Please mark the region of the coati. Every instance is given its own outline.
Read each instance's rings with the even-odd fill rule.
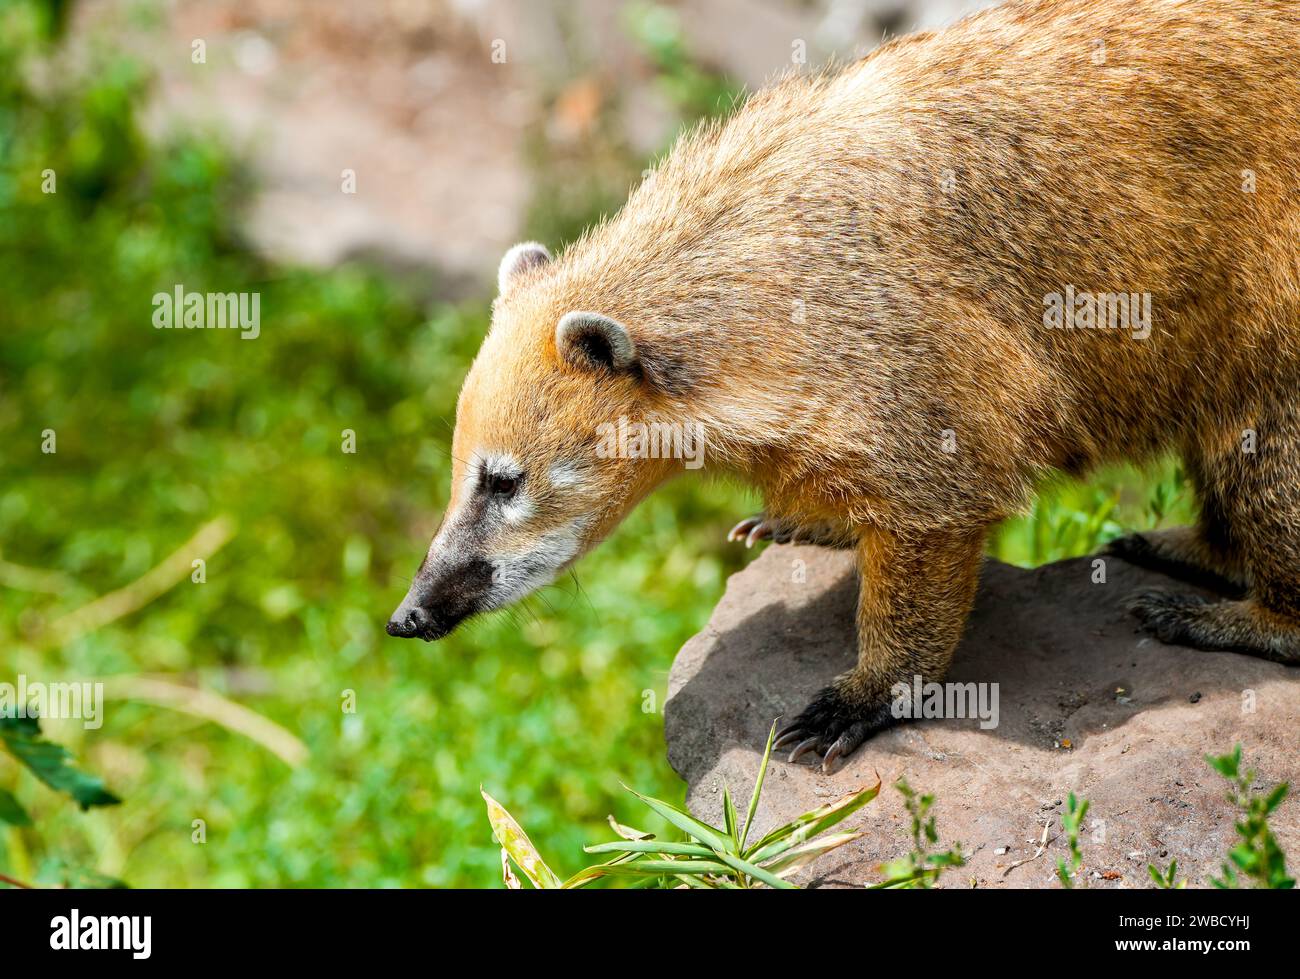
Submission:
[[[556,257],[528,242],[504,256],[491,328],[459,395],[450,506],[409,591],[387,626],[392,635],[437,639],[470,615],[506,604],[546,583],[604,537],[646,494],[682,469],[680,459],[598,456],[598,427],[621,418],[703,427],[706,467],[736,474],[762,490],[766,513],[738,526],[732,535],[855,549],[860,578],[857,664],[832,682],[787,726],[778,743],[820,755],[825,769],[890,722],[893,685],[942,679],[970,609],[989,527],[1026,506],[1036,482],[1051,470],[1081,475],[1101,462],[1180,452],[1200,498],[1197,527],[1120,539],[1111,554],[1185,575],[1211,576],[1236,594],[1215,604],[1177,593],[1144,593],[1131,607],[1161,641],[1300,662],[1300,2],[1267,0],[1019,0],[971,16],[945,31],[898,38],[842,71],[790,76],[750,97],[728,120],[704,125],[681,139],[620,210]]]

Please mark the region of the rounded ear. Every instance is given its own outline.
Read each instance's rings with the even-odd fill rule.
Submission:
[[[498,270],[498,292],[503,295],[507,292],[513,283],[521,274],[551,263],[552,256],[544,245],[536,242],[523,242],[510,248],[503,257]]]
[[[602,367],[618,372],[630,369],[636,363],[636,349],[626,327],[612,318],[594,312],[574,311],[563,315],[556,328],[556,348],[562,358],[578,366]]]

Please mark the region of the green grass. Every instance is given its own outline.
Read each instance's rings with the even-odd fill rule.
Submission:
[[[0,788],[12,789],[36,826],[0,830],[0,873],[55,882],[66,864],[90,868],[139,886],[357,886],[490,885],[499,880],[498,849],[486,831],[479,785],[525,814],[537,846],[567,864],[606,829],[605,816],[641,817],[619,780],[674,801],[683,789],[664,759],[661,710],[671,657],[703,624],[745,552],[722,544],[726,529],[757,502],[737,487],[684,479],[656,495],[578,569],[581,590],[568,578],[512,615],[490,617],[433,646],[388,639],[381,628],[417,565],[447,494],[449,430],[459,384],[487,326],[488,297],[468,305],[422,304],[380,274],[357,266],[316,273],[267,264],[244,249],[238,228],[249,183],[215,137],[195,132],[152,146],[136,124],[147,81],[136,64],[101,52],[78,76],[56,73],[38,90],[25,82],[24,61],[42,46],[25,4],[0,10],[0,591],[0,679],[56,680],[164,674],[201,684],[265,716],[304,740],[310,755],[296,770],[230,727],[146,703],[111,701],[102,731],[52,721],[46,733],[69,747],[126,802],[84,814],[0,757]],[[1054,491],[1031,517],[1005,528],[994,550],[1023,564],[1086,551],[1124,519],[1149,522],[1147,484],[1134,474]],[[226,515],[237,531],[207,563],[205,584],[183,579],[142,609],[62,643],[41,639],[49,622],[145,575],[208,521]],[[151,297],[180,283],[195,291],[260,291],[262,337],[245,342],[232,332],[153,330]],[[56,171],[57,194],[40,193],[43,170]],[[341,452],[343,430],[356,432],[357,453]],[[43,431],[54,430],[58,452],[42,453]],[[194,820],[206,822],[206,843],[192,842]],[[355,692],[356,713],[341,709],[345,691]],[[1114,496],[1109,522],[1092,516]]]
[[[1127,466],[1111,466],[1097,472],[1086,482],[1059,478],[1043,486],[1028,513],[1004,522],[992,536],[988,552],[1002,561],[1026,567],[1093,553],[1104,543],[1126,532],[1191,523],[1197,515],[1194,498],[1181,467],[1168,459],[1144,469]]]
[[[0,759],[0,785],[11,787],[36,819],[36,829],[0,831],[0,867],[17,876],[56,880],[58,860],[89,866],[139,885],[483,885],[498,879],[497,851],[484,827],[479,783],[529,809],[535,831],[554,852],[578,855],[609,812],[629,814],[620,776],[674,799],[682,789],[664,760],[661,713],[668,667],[677,648],[701,627],[741,554],[721,541],[736,513],[753,507],[741,491],[716,484],[673,485],[640,510],[572,579],[563,581],[511,616],[491,617],[434,646],[388,639],[381,628],[417,565],[447,494],[449,430],[459,383],[486,329],[487,303],[423,308],[377,274],[355,267],[318,274],[265,265],[239,246],[243,177],[216,140],[194,135],[148,147],[134,122],[144,83],[132,63],[109,58],[62,92],[39,96],[15,81],[23,36],[10,9],[0,74],[6,80],[0,112],[0,286],[5,296],[0,343],[0,560],[59,575],[53,592],[0,588],[0,627],[4,672],[46,680],[161,673],[185,676],[226,694],[302,737],[311,757],[295,771],[243,735],[157,706],[110,702],[104,729],[88,734],[72,723],[46,726],[127,800],[124,806],[82,814]],[[209,560],[203,585],[184,580],[143,610],[60,646],[40,647],[41,624],[135,580],[220,514],[237,523],[235,538]],[[264,329],[256,342],[213,331],[155,331],[150,324],[152,294],[181,282],[192,290],[260,290]],[[56,170],[58,193],[39,192],[44,168]],[[206,820],[207,843],[191,843],[192,820]],[[356,431],[356,455],[341,452],[342,430]],[[55,430],[57,453],[40,452],[44,430]],[[340,709],[344,690],[356,691],[356,714]]]

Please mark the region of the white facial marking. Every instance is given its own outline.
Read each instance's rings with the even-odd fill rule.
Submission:
[[[445,515],[442,528],[431,543],[426,556],[427,560],[434,561],[442,550],[455,551],[460,544],[458,539],[474,528],[464,528],[465,515],[472,510],[470,503],[481,491],[481,483],[486,476],[520,479],[524,476],[523,467],[511,453],[483,451],[475,448],[467,461],[462,479],[463,490],[460,503]],[[535,513],[535,507],[522,486],[518,495],[500,506],[500,520],[508,524],[517,525],[525,522]]]
[[[482,457],[481,472],[487,475],[520,480],[524,475],[523,467],[515,457],[508,453],[483,453]],[[533,516],[536,508],[528,493],[526,481],[514,497],[501,505],[501,515],[505,523],[516,526],[525,522]]]
[[[501,510],[502,518],[505,523],[516,526],[525,523],[534,515],[536,508],[528,496],[526,488],[522,488],[511,500],[502,505]]]
[[[555,488],[573,488],[581,486],[585,481],[585,475],[583,467],[579,463],[572,461],[564,461],[553,464],[548,471],[548,479]]]
[[[476,453],[476,457],[481,459],[481,472],[491,475],[513,478],[519,478],[523,472],[523,468],[517,458],[508,453]]]
[[[544,535],[534,547],[522,554],[490,558],[495,569],[490,600],[495,608],[512,602],[551,582],[559,571],[578,554],[581,546],[581,533],[585,522],[584,518]]]

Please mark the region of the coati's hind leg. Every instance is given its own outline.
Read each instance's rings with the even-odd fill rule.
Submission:
[[[1224,487],[1211,477],[1199,460],[1193,457],[1187,461],[1201,507],[1200,517],[1196,526],[1133,534],[1110,542],[1103,552],[1139,566],[1162,572],[1191,583],[1199,584],[1233,597],[1242,597],[1248,588],[1248,575],[1240,545],[1232,537],[1226,502],[1222,495]]]
[[[1205,474],[1225,506],[1227,536],[1243,557],[1249,590],[1243,600],[1212,603],[1190,596],[1153,592],[1136,597],[1131,606],[1145,627],[1163,641],[1212,650],[1235,651],[1286,663],[1300,664],[1300,417],[1292,406],[1278,406],[1257,424],[1254,453],[1234,448],[1206,462]]]
[[[730,530],[726,540],[743,542],[747,548],[762,540],[770,540],[776,543],[808,544],[833,548],[849,548],[854,546],[853,538],[825,523],[797,524],[788,520],[760,514],[741,521]]]
[[[779,735],[775,747],[794,745],[790,761],[812,750],[821,756],[823,771],[829,771],[837,758],[848,755],[872,734],[896,722],[896,685],[910,692],[918,675],[923,683],[943,680],[974,600],[986,529],[976,531],[933,533],[906,540],[873,529],[857,545],[860,591],[857,619],[858,665],[836,678]]]

